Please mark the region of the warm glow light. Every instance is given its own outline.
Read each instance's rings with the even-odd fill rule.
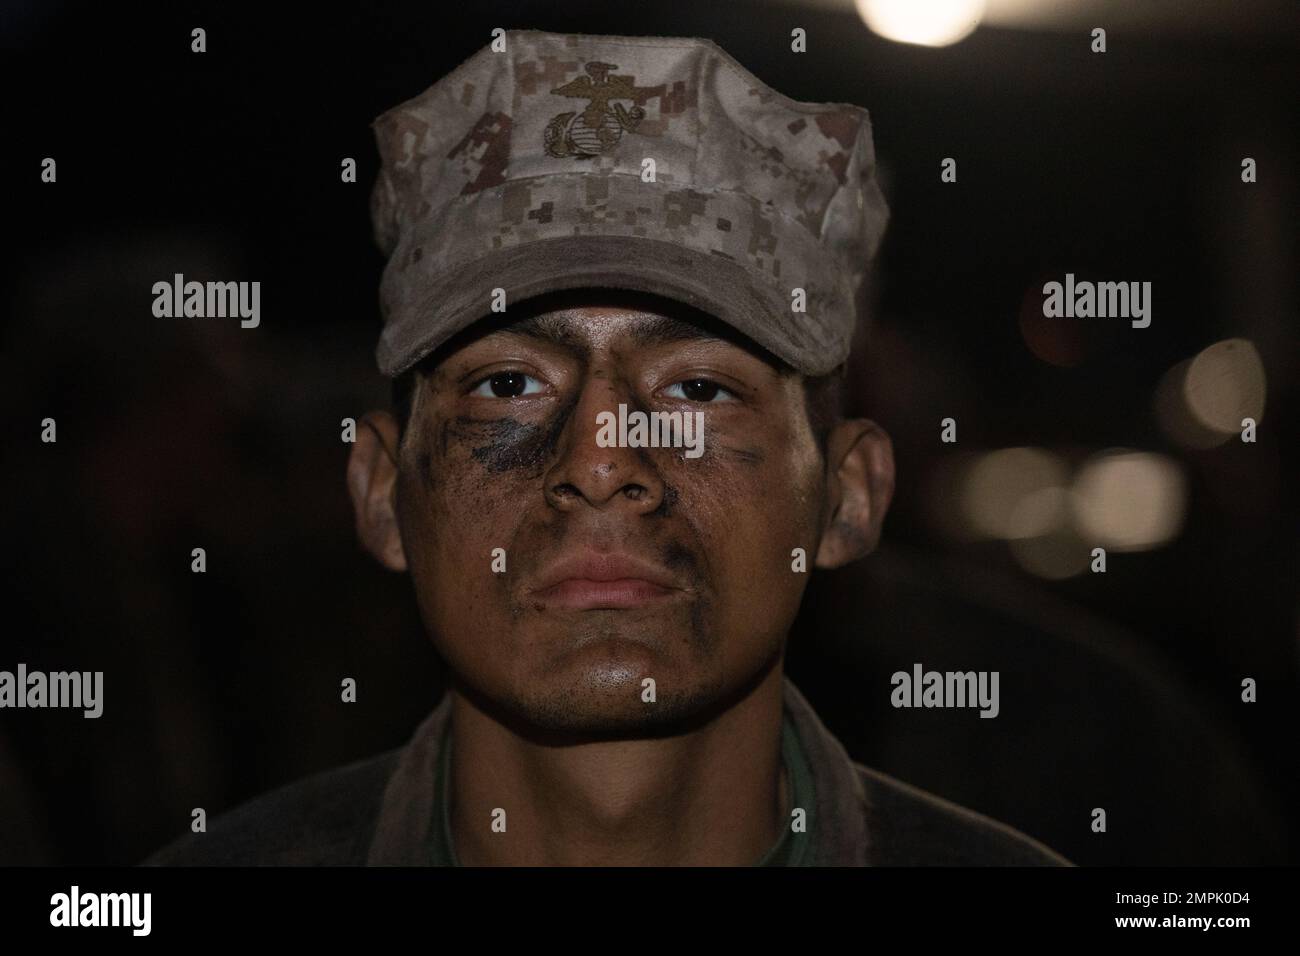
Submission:
[[[1038,577],[1050,580],[1063,580],[1086,571],[1089,563],[1090,548],[1070,528],[1062,528],[1038,537],[1020,539],[1009,542],[1012,553],[1016,560],[1025,570]]]
[[[1093,545],[1116,551],[1139,551],[1155,547],[1173,538],[1181,530],[1186,504],[1186,482],[1178,464],[1166,456],[1150,453],[1116,450],[1103,453],[1086,462],[1071,488],[1071,499],[1079,534]]]
[[[1188,407],[1185,395],[1187,372],[1192,360],[1185,360],[1176,364],[1163,375],[1156,389],[1154,400],[1154,408],[1157,419],[1166,435],[1183,447],[1200,450],[1209,449],[1228,441],[1229,435],[1209,428],[1202,424]]]
[[[899,42],[929,46],[944,46],[957,42],[973,32],[985,11],[985,0],[855,0],[859,13],[870,29],[882,37]]]
[[[1218,342],[1205,349],[1194,358],[1187,370],[1183,388],[1183,395],[1190,412],[1200,424],[1219,433],[1229,434],[1241,431],[1243,418],[1252,418],[1258,423],[1263,413],[1266,379],[1262,361],[1253,344],[1245,339],[1235,338]]]
[[[1035,538],[1055,532],[1066,524],[1069,516],[1069,498],[1065,488],[1056,486],[1042,488],[1024,496],[1013,508],[1008,518],[1005,537],[1012,540]]]
[[[1068,512],[1062,495],[1069,469],[1059,456],[1040,449],[1019,447],[1003,449],[985,454],[976,460],[963,481],[961,506],[966,525],[983,536],[1010,540],[1046,534],[1063,524]]]

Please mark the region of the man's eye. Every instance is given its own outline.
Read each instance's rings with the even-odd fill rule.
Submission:
[[[683,398],[690,401],[708,403],[720,397],[724,400],[730,400],[735,398],[734,394],[709,379],[691,379],[676,383],[669,387],[668,395],[675,398]]]
[[[475,396],[486,397],[511,398],[541,392],[541,384],[537,379],[519,372],[507,371],[494,374],[481,381],[471,393]]]

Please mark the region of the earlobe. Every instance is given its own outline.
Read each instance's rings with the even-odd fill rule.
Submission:
[[[394,490],[398,471],[397,458],[399,439],[398,426],[390,413],[372,412],[362,417],[348,461],[346,474],[349,493],[353,505],[358,538],[363,548],[390,570],[404,571],[407,567],[394,505]]]
[[[836,568],[869,554],[878,544],[885,515],[893,496],[895,472],[892,444],[886,432],[875,423],[865,419],[853,419],[838,423],[827,440],[828,509],[814,566],[829,569]]]

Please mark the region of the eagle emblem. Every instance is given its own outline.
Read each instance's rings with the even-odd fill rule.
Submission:
[[[548,155],[558,158],[572,156],[581,159],[591,158],[612,148],[619,142],[624,132],[633,132],[645,116],[645,109],[635,104],[628,108],[616,100],[635,100],[648,90],[635,86],[634,77],[612,74],[617,65],[596,61],[585,63],[585,74],[550,91],[556,95],[589,100],[587,107],[580,111],[560,113],[551,119],[544,130],[544,146]]]

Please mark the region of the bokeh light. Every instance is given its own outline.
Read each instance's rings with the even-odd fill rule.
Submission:
[[[1013,447],[987,453],[975,459],[967,472],[962,485],[961,506],[964,524],[977,535],[991,538],[1012,539],[1041,535],[1060,525],[1067,515],[1062,496],[1068,479],[1068,467],[1060,456],[1042,449],[1023,447]]]
[[[1259,423],[1264,409],[1266,378],[1262,360],[1254,345],[1246,339],[1234,338],[1216,343],[1205,349],[1192,360],[1187,370],[1183,390],[1188,409],[1199,423],[1215,431],[1230,435],[1239,432],[1243,418],[1249,417]]]
[[[1164,455],[1119,449],[1102,452],[1084,463],[1071,488],[1070,496],[1076,527],[1083,538],[1097,546],[1120,552],[1147,550],[1171,540],[1181,529],[1186,508],[1187,492],[1186,481],[1178,463]]]
[[[1193,358],[1176,364],[1162,378],[1157,388],[1154,402],[1157,419],[1168,437],[1183,447],[1204,450],[1220,445],[1240,432],[1243,419],[1250,418],[1261,423],[1264,410],[1267,379],[1259,352],[1249,340],[1235,338],[1218,342],[1206,348]]]
[[[1087,570],[1090,559],[1090,547],[1071,527],[1062,527],[1040,536],[1014,540],[1009,543],[1014,558],[1023,569],[1038,577],[1055,581],[1075,576]]]
[[[856,0],[858,12],[869,28],[880,36],[899,42],[927,46],[943,46],[955,43],[969,35],[978,25],[985,11],[985,0]]]

